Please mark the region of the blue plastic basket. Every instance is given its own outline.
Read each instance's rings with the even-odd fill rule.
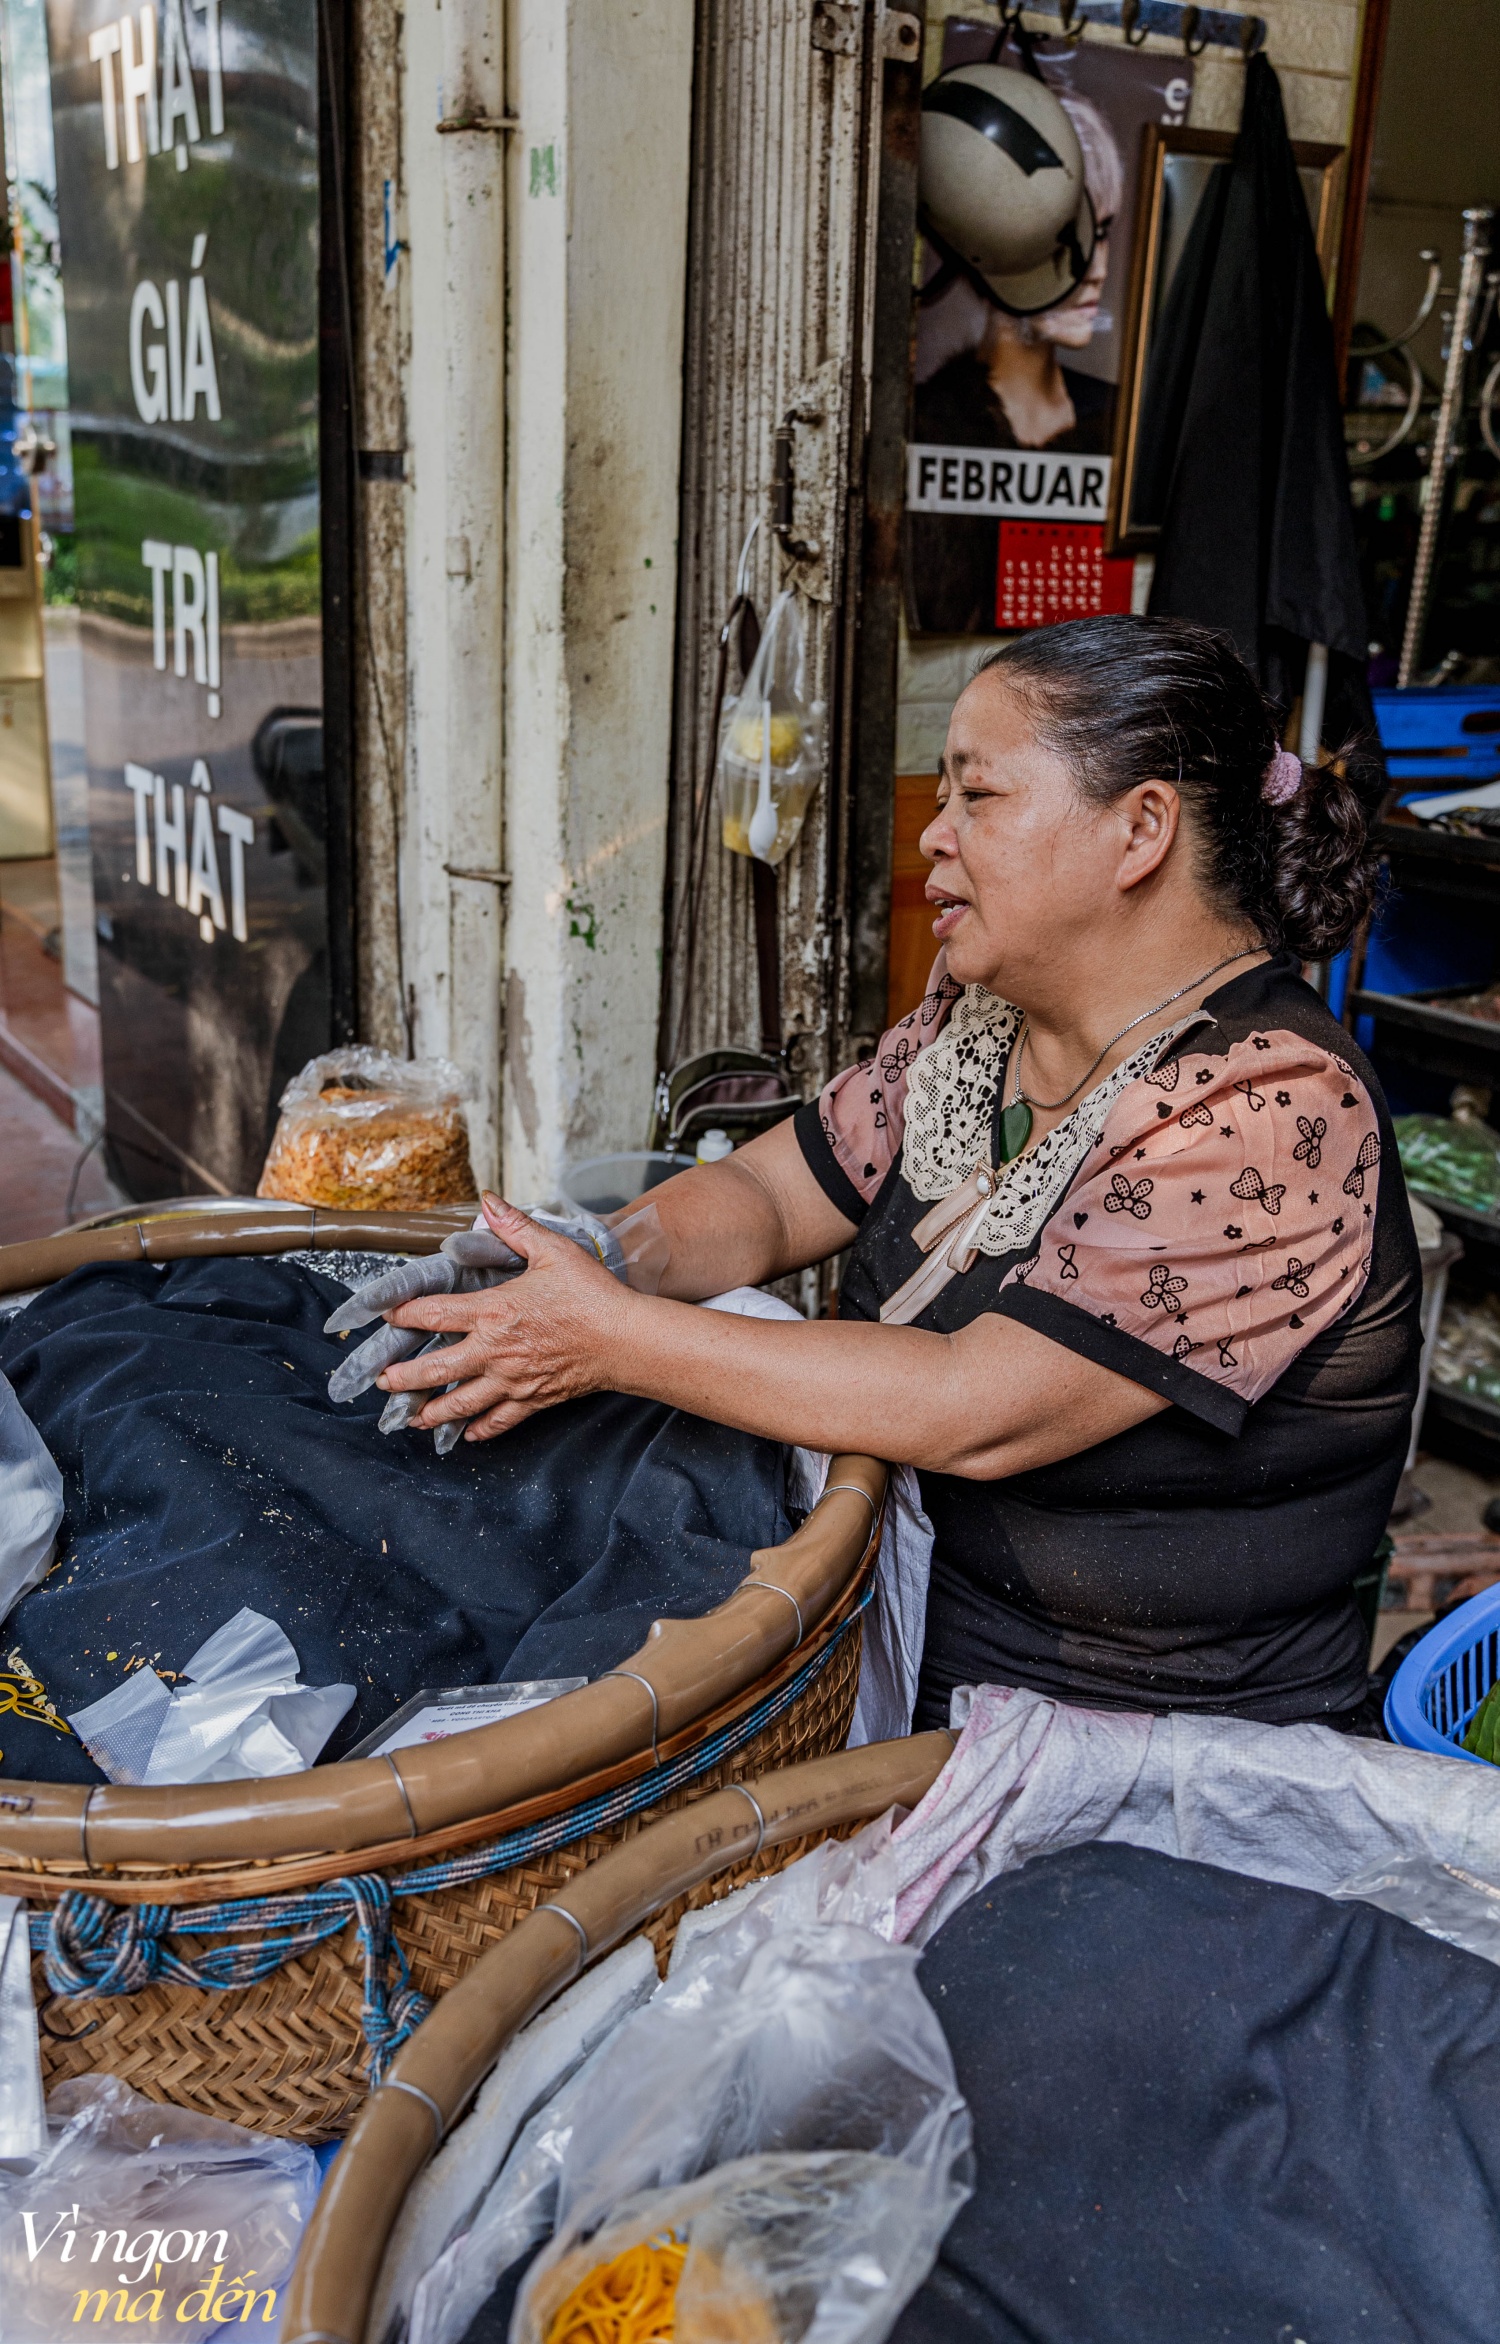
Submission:
[[[1421,1639],[1399,1668],[1388,1690],[1384,1715],[1392,1739],[1404,1746],[1480,1764],[1488,1763],[1461,1748],[1462,1739],[1476,1710],[1500,1674],[1500,1585],[1471,1597]]]
[[[1400,795],[1432,795],[1500,778],[1500,686],[1414,687],[1403,690],[1376,690],[1371,696],[1390,777]],[[1413,783],[1426,785],[1413,791]]]

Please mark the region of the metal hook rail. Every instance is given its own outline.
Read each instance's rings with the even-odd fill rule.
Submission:
[[[1074,37],[1090,23],[1120,29],[1131,46],[1138,46],[1151,34],[1182,40],[1186,54],[1196,56],[1208,45],[1235,49],[1247,59],[1264,47],[1267,25],[1261,17],[1227,10],[1179,4],[1179,0],[1021,0],[1024,14],[1058,16],[1066,37]]]

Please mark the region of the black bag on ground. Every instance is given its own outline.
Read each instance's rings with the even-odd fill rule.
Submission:
[[[171,1672],[244,1604],[275,1619],[296,1646],[304,1684],[355,1683],[358,1697],[322,1754],[337,1759],[419,1688],[601,1673],[629,1657],[658,1614],[701,1615],[745,1576],[752,1551],[789,1535],[780,1447],[652,1403],[604,1394],[546,1410],[500,1438],[437,1458],[429,1434],[379,1435],[380,1390],[342,1407],[328,1401],[326,1379],[347,1349],[321,1327],[346,1290],[322,1275],[277,1260],[231,1257],[202,1262],[89,1268],[59,1282],[0,1330],[0,1364],[64,1475],[66,1508],[55,1570],[4,1623],[5,1668],[30,1673],[62,1716],[111,1691],[136,1656]],[[32,1717],[0,1718],[0,1772],[12,1778],[97,1781],[100,1774],[78,1742]]]

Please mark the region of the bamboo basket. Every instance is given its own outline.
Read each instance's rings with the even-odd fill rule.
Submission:
[[[35,1961],[45,2083],[105,2070],[149,2097],[279,2134],[321,2142],[343,2131],[367,2095],[371,1975],[385,1976],[384,1913],[417,1995],[443,1996],[511,1930],[589,1865],[688,1803],[748,1775],[829,1754],[846,1741],[858,1683],[860,1619],[879,1539],[886,1469],[869,1458],[835,1458],[820,1504],[782,1546],[753,1554],[749,1575],[724,1603],[697,1619],[656,1621],[642,1649],[618,1669],[540,1709],[430,1745],[269,1780],[154,1789],[0,1781],[0,1890],[64,1920],[92,1966],[83,1991],[58,1991],[57,1962]],[[455,1217],[336,1214],[259,1205],[154,1215],[0,1251],[0,1294],[27,1291],[90,1261],[305,1248],[433,1251]],[[224,1989],[166,1981],[203,1907],[208,1957],[237,1940],[214,1926],[224,1904],[253,1899],[258,1914],[235,1925],[272,1935],[287,1922],[266,1900],[318,1898],[348,1896],[349,1922],[252,1984]],[[404,1893],[403,1877],[445,1867],[460,1876]]]
[[[816,1760],[695,1799],[630,1842],[611,1850],[533,1912],[503,1943],[494,1947],[442,2001],[399,2054],[385,2082],[370,2095],[322,2189],[281,2302],[282,2344],[381,2344],[366,2328],[383,2258],[409,2188],[514,2035],[574,1981],[589,1962],[644,1928],[663,1965],[682,1916],[756,1877],[776,1871],[830,1835],[854,1829],[896,1805],[913,1806],[926,1794],[954,1748],[951,1734],[933,1732]]]

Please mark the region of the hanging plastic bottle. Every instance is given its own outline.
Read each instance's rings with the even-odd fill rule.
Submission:
[[[781,862],[794,844],[823,773],[823,702],[805,700],[804,630],[792,591],[780,593],[771,609],[757,653],[738,698],[726,702],[721,725],[718,764],[723,843],[731,851],[775,866]]]

